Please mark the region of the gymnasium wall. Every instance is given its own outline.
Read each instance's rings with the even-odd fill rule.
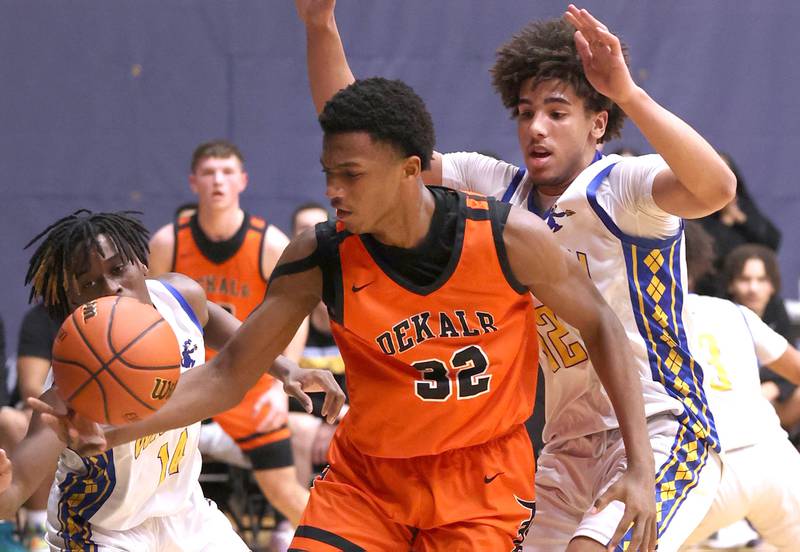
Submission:
[[[325,199],[319,163],[320,137],[307,87],[303,31],[290,0],[0,0],[0,177],[1,181],[0,253],[3,263],[0,309],[13,350],[28,294],[22,285],[29,254],[23,244],[53,220],[82,207],[97,210],[139,209],[151,231],[168,222],[176,205],[192,199],[187,180],[189,155],[198,142],[217,137],[229,137],[243,149],[252,182],[244,197],[245,206],[288,231],[289,213],[300,201]],[[631,46],[633,74],[655,98],[693,124],[717,147],[733,154],[763,211],[776,221],[785,234],[780,255],[788,297],[796,297],[800,258],[797,242],[800,195],[793,171],[800,146],[800,110],[797,106],[800,2],[772,0],[689,1],[598,0],[585,3]],[[531,18],[559,16],[566,4],[548,0],[339,0],[339,23],[354,71],[359,76],[383,75],[407,80],[426,100],[438,128],[438,150],[490,149],[519,164],[515,128],[490,86],[488,72],[495,48]],[[624,143],[648,150],[640,135],[628,124]]]

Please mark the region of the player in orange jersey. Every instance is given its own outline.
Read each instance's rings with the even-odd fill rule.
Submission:
[[[225,140],[216,140],[198,145],[192,156],[189,183],[198,200],[197,211],[161,228],[150,242],[150,274],[155,277],[168,272],[184,273],[199,282],[210,300],[223,307],[240,320],[244,320],[260,303],[267,289],[268,278],[289,240],[279,229],[240,207],[240,195],[248,184],[243,155],[235,145]],[[288,410],[287,396],[274,378],[264,373],[235,408],[215,416],[215,420],[236,443],[251,461],[254,475],[265,497],[296,526],[308,499],[308,490],[298,483],[287,422]],[[284,353],[293,361],[299,361],[307,331],[304,326]]]
[[[423,185],[420,175],[430,164],[434,139],[432,121],[421,99],[402,82],[377,78],[358,81],[334,95],[319,117],[324,134],[321,162],[326,176],[326,191],[339,221],[321,224],[294,239],[280,259],[265,300],[212,361],[183,375],[169,403],[147,420],[106,432],[109,445],[209,416],[234,404],[294,335],[297,328],[321,299],[328,307],[336,340],[345,362],[351,405],[331,444],[329,469],[316,481],[292,546],[296,550],[520,550],[534,513],[534,464],[531,445],[523,425],[533,406],[538,345],[534,327],[531,292],[581,332],[619,419],[628,459],[624,474],[597,501],[601,510],[614,499],[625,503],[626,510],[614,539],[634,525],[630,549],[653,548],[655,519],[654,463],[645,423],[641,388],[622,326],[576,261],[562,252],[545,223],[532,215],[483,196]]]

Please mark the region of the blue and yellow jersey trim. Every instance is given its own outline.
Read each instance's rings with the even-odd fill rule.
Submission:
[[[663,385],[669,395],[680,401],[684,407],[683,413],[678,417],[679,421],[713,449],[719,452],[720,446],[714,422],[703,388],[703,373],[689,352],[688,341],[682,320],[684,294],[680,266],[680,254],[683,235],[683,224],[675,236],[664,239],[654,239],[629,236],[620,230],[596,199],[597,189],[613,168],[613,163],[599,173],[587,187],[587,198],[592,208],[607,228],[620,240],[627,271],[629,292],[637,327],[647,347],[648,359],[653,379]]]
[[[82,458],[87,474],[68,473],[63,482],[59,485],[60,497],[58,505],[58,519],[60,527],[58,534],[63,540],[66,550],[72,551],[97,552],[98,546],[92,540],[92,531],[90,519],[99,510],[112,494],[116,483],[113,449],[101,455]]]
[[[708,460],[709,448],[706,440],[702,439],[686,425],[681,425],[674,442],[668,459],[659,469],[656,475],[655,495],[657,510],[657,534],[659,541],[667,530],[671,522],[683,503],[687,500],[691,491],[699,484],[700,475]],[[614,551],[622,552],[628,549],[632,533],[631,528]]]

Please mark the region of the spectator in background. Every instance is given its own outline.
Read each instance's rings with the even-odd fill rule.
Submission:
[[[35,304],[24,316],[20,330],[17,351],[17,382],[20,399],[24,401],[31,397],[39,397],[44,391],[45,384],[51,365],[51,354],[52,346],[60,325],[52,319],[43,304]],[[31,552],[46,552],[50,549],[45,540],[47,515],[46,511],[49,492],[54,477],[47,477],[25,505],[27,509],[26,524],[23,533],[23,541]],[[30,415],[26,412],[26,426]]]
[[[723,267],[723,280],[724,288],[732,300],[747,307],[754,312],[772,329],[786,338],[790,338],[790,321],[783,302],[780,296],[781,280],[776,254],[770,249],[762,245],[746,244],[734,248],[726,257]],[[800,421],[800,393],[793,384],[763,366],[760,373],[764,393],[775,406],[784,427],[786,427],[795,442],[800,434],[796,426]]]
[[[0,448],[4,465],[8,465],[6,453],[16,443],[19,430],[18,418],[13,409],[8,407],[9,399],[7,384],[7,379],[5,345],[5,334],[2,319],[0,319]],[[16,538],[14,522],[3,520],[0,524],[0,550],[12,552],[24,552],[25,550]],[[21,431],[24,433],[24,426]]]
[[[707,232],[714,238],[716,258],[713,271],[697,283],[698,293],[723,297],[726,293],[725,289],[720,287],[717,275],[721,270],[726,257],[734,248],[748,243],[759,244],[777,252],[781,238],[781,233],[769,219],[762,214],[751,197],[739,170],[728,154],[720,154],[735,175],[737,185],[734,199],[718,211],[699,220]],[[784,335],[779,329],[775,330]]]

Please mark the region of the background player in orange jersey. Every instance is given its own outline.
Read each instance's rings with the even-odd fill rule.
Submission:
[[[623,475],[598,500],[600,510],[615,499],[627,506],[615,537],[617,541],[633,523],[631,549],[653,549],[655,517],[653,457],[646,430],[641,389],[621,325],[578,264],[559,248],[546,224],[534,216],[482,196],[423,185],[419,174],[430,165],[434,140],[432,121],[421,99],[404,83],[377,78],[358,81],[335,95],[319,116],[324,135],[321,161],[326,177],[326,190],[339,222],[322,224],[294,239],[280,260],[265,300],[212,361],[183,375],[169,403],[147,420],[106,432],[109,445],[209,416],[234,405],[262,373],[262,368],[288,344],[300,324],[321,299],[328,305],[334,333],[345,363],[352,407],[340,424],[331,446],[329,471],[317,481],[292,546],[298,550],[520,550],[535,510],[531,445],[523,425],[533,406],[538,343],[533,328],[532,292],[581,332],[618,416],[629,460]]]
[[[240,320],[244,320],[265,296],[269,276],[289,240],[279,229],[241,208],[239,197],[248,184],[243,155],[235,145],[225,140],[216,140],[198,145],[192,156],[189,183],[198,200],[196,212],[176,219],[156,232],[150,243],[150,274],[155,277],[168,272],[186,274],[201,284],[210,300],[223,307]],[[287,423],[288,402],[279,382],[265,373],[233,409],[217,415],[214,419],[237,444],[251,461],[254,475],[265,497],[296,526],[308,499],[308,490],[298,483]],[[308,331],[304,325],[283,354],[295,362],[299,360]]]

